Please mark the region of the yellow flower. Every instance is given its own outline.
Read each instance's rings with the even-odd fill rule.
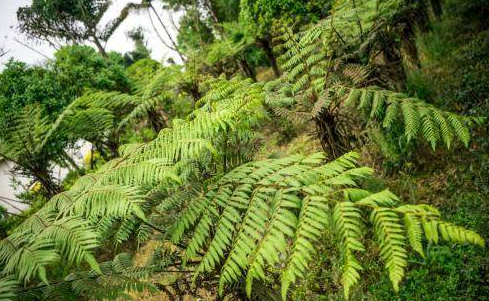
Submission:
[[[38,181],[36,181],[32,186],[30,189],[30,191],[34,193],[38,193],[41,189],[42,188],[42,184]]]
[[[95,161],[99,158],[100,158],[100,154],[97,152],[89,151],[84,155],[84,159],[83,159],[85,167],[85,168],[89,169],[92,167],[90,166],[92,161],[94,162]]]

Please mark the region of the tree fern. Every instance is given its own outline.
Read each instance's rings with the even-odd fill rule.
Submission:
[[[252,289],[253,280],[265,280],[267,272],[277,266],[284,266],[280,271],[283,297],[285,297],[290,286],[303,276],[312,255],[315,251],[315,244],[326,227],[333,227],[340,237],[340,248],[343,259],[342,278],[346,297],[361,277],[362,268],[355,254],[365,249],[362,240],[365,227],[364,212],[370,212],[373,230],[378,238],[380,254],[395,290],[397,290],[404,276],[407,263],[406,241],[410,241],[415,251],[422,253],[421,226],[419,220],[424,219],[437,225],[444,225],[432,208],[422,205],[400,205],[397,197],[387,190],[376,193],[372,193],[352,187],[356,179],[371,174],[369,169],[355,167],[356,154],[348,154],[326,165],[322,165],[322,156],[316,154],[309,157],[294,157],[250,163],[237,168],[219,180],[214,188],[210,187],[203,199],[192,203],[177,224],[178,241],[184,232],[191,232],[188,249],[189,256],[197,258],[199,249],[203,251],[202,260],[197,269],[197,273],[216,271],[220,268],[220,292],[229,284],[237,281],[246,275],[246,287],[248,294]],[[450,231],[454,236],[444,235],[452,241],[483,244],[483,240],[472,231],[464,230],[463,234],[455,228],[445,226],[433,231]],[[236,184],[229,187],[229,181]],[[349,201],[344,200],[343,195],[347,197]],[[220,214],[215,208],[221,208]]]
[[[220,291],[245,276],[247,293],[251,293],[254,281],[264,281],[269,273],[278,266],[284,298],[292,284],[303,277],[320,235],[327,228],[335,229],[339,236],[343,261],[342,276],[346,297],[360,277],[361,265],[355,254],[363,250],[363,228],[367,229],[364,213],[370,213],[373,230],[378,238],[380,253],[395,289],[397,289],[405,273],[407,251],[405,246],[408,239],[418,253],[421,244],[419,222],[413,227],[413,216],[419,219],[428,240],[437,242],[438,233],[444,240],[484,244],[483,239],[474,232],[442,221],[434,208],[421,205],[398,205],[399,200],[387,190],[375,193],[355,188],[356,179],[370,175],[371,169],[356,166],[357,154],[350,153],[324,165],[324,155],[296,156],[247,163],[212,181],[199,198],[191,200],[173,228],[173,236],[175,243],[190,235],[184,260],[201,258],[196,273],[221,271]],[[126,157],[111,162],[97,174],[82,178],[73,186],[73,190],[57,196],[9,237],[1,242],[0,257],[5,266],[4,275],[12,274],[24,281],[37,277],[46,282],[46,267],[59,261],[61,257],[76,265],[85,259],[96,271],[98,266],[90,255],[102,237],[94,226],[98,220],[106,220],[104,228],[113,225],[121,228],[118,237],[121,242],[133,226],[132,218],[147,220],[140,206],[148,202],[144,194],[155,192],[143,188],[115,186],[122,176],[110,177],[105,176],[127,163],[133,165],[131,157],[143,154],[145,149],[135,148]],[[45,221],[38,223],[37,216],[48,216]],[[177,159],[172,152],[166,160]],[[121,180],[134,185],[138,182]],[[170,186],[176,182],[167,182]]]
[[[315,26],[295,33],[286,25],[281,24],[277,30],[279,45],[276,49],[282,54],[279,61],[284,72],[280,78],[265,85],[266,103],[278,115],[296,122],[314,121],[323,146],[330,145],[326,150],[334,156],[339,152],[334,148],[345,149],[350,148],[350,138],[355,131],[351,124],[358,124],[350,113],[363,115],[367,122],[378,121],[387,129],[397,123],[404,124],[404,135],[408,142],[419,137],[429,143],[434,150],[440,140],[449,148],[455,136],[467,147],[470,139],[470,127],[475,123],[480,123],[483,119],[461,116],[441,110],[419,99],[411,98],[406,95],[375,87],[366,87],[369,71],[365,66],[344,64],[341,57],[336,56],[331,50],[335,35],[353,42],[361,33],[358,28],[369,29],[376,17],[368,13],[375,1],[365,1],[357,6],[351,6],[351,1],[334,1],[332,15]],[[395,6],[400,5],[400,1],[382,1],[374,11],[382,15],[388,14]],[[353,133],[344,133],[343,127]],[[338,144],[337,148],[330,144]]]
[[[63,258],[76,265],[83,259],[92,266],[97,267],[91,253],[103,237],[97,232],[122,222],[118,238],[121,242],[138,223],[123,224],[127,221],[135,219],[146,221],[146,203],[151,204],[150,198],[154,192],[149,187],[165,184],[169,188],[180,183],[179,175],[172,171],[173,166],[182,172],[178,164],[190,159],[195,160],[202,155],[204,160],[210,147],[210,139],[218,137],[223,133],[239,126],[241,116],[261,103],[251,99],[238,99],[239,105],[229,103],[218,112],[206,113],[202,112],[192,120],[161,132],[157,139],[150,143],[127,149],[124,156],[109,162],[95,173],[80,178],[73,186],[71,190],[57,195],[39,211],[24,222],[12,235],[1,242],[0,257],[5,266],[4,273],[16,275],[20,280],[30,280],[34,275],[45,281],[45,266],[53,264]],[[200,141],[208,147],[201,148],[189,147],[189,143],[184,141]],[[93,226],[105,219],[104,226],[98,229]]]
[[[336,234],[341,260],[341,280],[346,298],[362,277],[361,253],[370,245],[384,265],[394,289],[398,290],[406,272],[408,247],[424,257],[423,242],[437,243],[443,241],[484,245],[484,240],[477,233],[442,220],[437,209],[424,205],[404,205],[390,190],[370,191],[359,188],[360,179],[372,175],[372,169],[358,166],[356,153],[348,152],[327,163],[325,154],[300,155],[257,161],[252,160],[254,129],[266,116],[268,111],[317,123],[321,140],[327,130],[339,130],[343,113],[362,116],[365,122],[377,121],[388,130],[396,124],[403,124],[406,140],[420,137],[435,147],[440,140],[449,148],[455,137],[468,146],[470,125],[480,120],[443,111],[420,100],[376,87],[365,87],[370,70],[358,65],[344,65],[341,58],[333,57],[331,44],[341,40],[354,41],[375,24],[374,20],[387,14],[391,5],[398,5],[398,1],[368,1],[353,8],[351,1],[333,1],[333,15],[308,29],[295,33],[289,28],[280,28],[279,35],[283,77],[265,84],[237,78],[228,80],[223,77],[204,83],[205,96],[196,102],[196,109],[184,120],[175,118],[162,129],[153,141],[120,146],[118,150],[120,156],[109,161],[97,170],[78,179],[69,190],[56,195],[41,209],[23,222],[12,234],[0,242],[0,296],[22,298],[24,290],[36,291],[48,298],[63,296],[92,298],[119,297],[125,289],[142,287],[149,275],[171,271],[164,270],[170,259],[178,268],[195,267],[195,280],[203,274],[218,274],[220,293],[233,286],[243,286],[249,296],[273,274],[279,279],[283,298],[305,275],[322,236],[326,231]],[[22,154],[18,141],[29,141],[27,149],[42,154],[43,146],[59,134],[102,142],[117,140],[127,125],[156,110],[165,110],[174,91],[174,69],[164,69],[131,94],[108,92],[89,93],[74,101],[53,124],[43,119],[36,109],[29,109],[14,130],[20,140],[11,142],[13,154]],[[94,254],[103,243],[115,241],[120,244],[136,236],[139,244],[150,237],[153,231],[183,252],[169,256],[157,249],[148,267],[134,267],[127,255],[119,255],[109,262],[96,263]],[[79,270],[53,281],[49,268],[62,263]],[[90,271],[80,271],[80,266],[90,266]],[[375,14],[368,13],[375,6]],[[89,131],[95,124],[97,131]]]

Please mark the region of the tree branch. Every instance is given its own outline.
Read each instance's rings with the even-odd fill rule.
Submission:
[[[35,52],[40,55],[49,60],[50,58],[46,55],[36,49],[32,47],[27,44],[20,41],[16,38],[14,38],[15,41],[25,47]],[[0,57],[2,56],[4,55],[0,55]]]

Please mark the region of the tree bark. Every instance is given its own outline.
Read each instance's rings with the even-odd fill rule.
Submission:
[[[107,59],[108,57],[108,56],[104,48],[100,42],[100,41],[95,34],[93,36],[92,34],[93,41],[95,44],[99,52],[103,57]]]
[[[264,51],[268,59],[273,70],[275,76],[278,77],[281,75],[280,70],[279,70],[276,57],[270,44],[270,37],[271,36],[267,35],[266,36],[259,40],[259,44]]]
[[[195,85],[191,85],[189,89],[188,89],[194,100],[194,103],[198,101],[202,96],[200,92],[199,91],[198,86],[196,83]]]
[[[160,112],[160,114],[154,110],[152,110],[148,112],[148,121],[150,125],[156,133],[159,133],[163,128],[167,127],[167,125],[166,121],[163,117],[164,112]]]
[[[249,65],[245,58],[240,58],[242,59],[238,59],[239,64],[247,76],[249,77],[255,82],[257,81],[255,71],[253,67]]]
[[[348,138],[343,136],[338,129],[337,121],[334,115],[324,108],[316,117],[314,120],[316,125],[316,131],[322,147],[325,152],[333,158],[336,158],[346,153],[352,149],[349,143]]]
[[[217,14],[213,5],[211,1],[207,0],[205,1],[204,2],[204,6],[206,6],[208,10],[212,20],[213,20],[214,25],[220,22],[217,16]]]
[[[120,146],[118,137],[115,135],[109,135],[106,145],[107,145],[107,148],[110,153],[110,160],[119,156],[119,151],[118,153],[119,146]]]

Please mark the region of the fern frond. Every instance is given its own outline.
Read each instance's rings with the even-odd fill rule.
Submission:
[[[465,117],[441,110],[418,99],[410,98],[403,94],[379,89],[375,87],[368,87],[370,88],[350,89],[344,100],[345,105],[351,107],[358,104],[358,109],[362,109],[366,115],[372,118],[374,117],[382,123],[383,127],[387,129],[391,128],[394,124],[402,122],[404,125],[404,135],[408,141],[420,136],[426,141],[435,149],[437,142],[441,139],[447,148],[450,148],[453,138],[456,137],[467,147],[470,139],[469,129],[471,117]]]
[[[425,256],[424,254],[422,242],[423,233],[422,231],[420,218],[413,214],[406,213],[404,217],[404,222],[405,224],[409,242],[411,246],[411,248],[423,257]]]
[[[16,296],[15,291],[19,284],[17,280],[13,277],[9,276],[2,278],[0,278],[0,300],[5,301],[10,301],[14,300]]]
[[[143,117],[148,115],[148,113],[156,108],[159,104],[163,102],[164,97],[153,97],[148,99],[141,98],[141,99],[130,113],[125,116],[117,125],[117,130],[119,131],[121,130],[132,122]]]
[[[406,100],[401,103],[401,109],[403,116],[404,121],[405,133],[408,143],[412,138],[416,137],[420,127],[421,119],[418,112],[415,108],[413,102]]]
[[[448,114],[447,119],[457,137],[462,141],[467,148],[470,140],[470,136],[469,131],[466,124],[465,123],[460,117],[452,113]]]
[[[400,219],[396,212],[388,208],[373,208],[371,215],[371,220],[375,227],[375,231],[379,239],[380,255],[384,261],[391,282],[395,291],[399,291],[399,285],[403,278],[405,273],[405,269],[407,265],[407,252],[405,248],[405,232]]]
[[[106,186],[94,187],[78,198],[73,204],[70,209],[71,213],[87,216],[110,216],[123,217],[132,213],[141,218],[144,219],[144,214],[140,208],[140,204],[144,202],[139,191],[135,188],[130,186],[114,185],[108,185]]]
[[[303,276],[307,268],[307,264],[310,260],[314,251],[314,245],[317,241],[321,232],[326,226],[328,219],[325,209],[327,199],[319,196],[311,196],[303,199],[298,220],[297,227],[288,260],[283,272],[281,282],[281,291],[283,299],[285,300],[287,292],[291,284],[295,282],[299,278]]]
[[[300,199],[293,195],[284,193],[284,191],[278,191],[279,195],[274,197],[278,200],[272,204],[272,210],[270,216],[270,220],[266,225],[263,236],[256,246],[250,257],[249,263],[249,267],[246,278],[246,292],[250,297],[253,281],[257,278],[262,280],[266,280],[265,271],[265,265],[269,266],[273,266],[281,261],[278,254],[285,254],[287,246],[286,237],[293,237],[293,233],[296,228],[297,223],[297,219],[291,210],[298,207],[300,203]],[[222,273],[224,276],[224,268]]]
[[[427,141],[431,144],[433,150],[437,149],[436,148],[436,144],[439,139],[440,135],[439,134],[439,130],[436,124],[436,122],[433,118],[431,112],[431,110],[427,109],[423,109],[425,110],[420,110],[422,122],[421,120],[421,131],[424,138]]]
[[[36,239],[41,241],[46,240],[46,242],[53,241],[55,248],[70,262],[79,265],[84,259],[93,267],[91,268],[97,269],[98,267],[95,260],[90,252],[99,245],[97,232],[83,219],[75,217],[67,217],[57,220],[43,230]]]
[[[333,222],[339,235],[343,256],[342,281],[345,297],[349,296],[350,289],[359,281],[360,277],[359,272],[363,270],[361,266],[356,259],[353,252],[362,252],[366,249],[361,242],[362,231],[363,223],[360,209],[350,202],[338,202],[333,210]]]
[[[440,221],[438,224],[438,229],[441,235],[444,240],[449,241],[460,243],[464,243],[465,242],[479,245],[483,247],[485,243],[484,239],[478,234],[475,232],[452,224],[448,222]]]

